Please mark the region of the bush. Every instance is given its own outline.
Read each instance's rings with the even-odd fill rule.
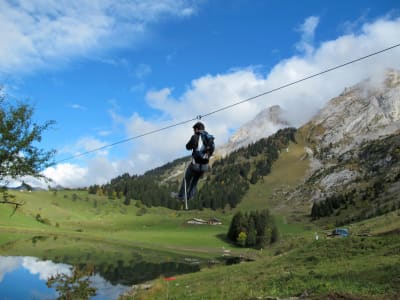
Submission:
[[[147,213],[147,209],[144,207],[143,207],[139,209],[136,214],[137,216],[141,216]]]
[[[44,218],[38,213],[35,218],[37,221],[43,224],[47,225],[51,225],[51,223],[49,219],[45,218]]]

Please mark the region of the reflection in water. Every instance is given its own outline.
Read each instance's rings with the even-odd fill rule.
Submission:
[[[91,275],[79,273],[79,270],[87,270],[88,266],[82,263],[73,268],[69,265],[61,263],[55,263],[49,260],[43,260],[33,257],[5,256],[0,256],[0,300],[7,299],[57,299],[75,281],[76,286],[81,284],[83,292],[88,292],[87,295],[92,295],[91,288],[95,290],[96,296],[89,298],[92,299],[101,300],[116,299],[127,290],[130,285],[144,282],[158,277],[161,275],[167,277],[179,274],[195,272],[200,270],[199,265],[194,265],[186,263],[170,262],[151,263],[143,261],[133,260],[128,262],[120,260],[116,262],[108,264],[104,262],[92,267],[90,270]],[[79,274],[75,274],[77,270]]]
[[[90,286],[96,289],[96,295],[90,299],[101,300],[116,299],[127,290],[128,286],[145,282],[163,276],[168,277],[180,274],[200,271],[200,261],[193,258],[185,260],[177,255],[148,249],[138,248],[100,241],[87,240],[79,238],[75,239],[53,236],[42,236],[38,236],[20,239],[0,245],[0,300],[9,299],[57,299],[58,295],[55,285],[49,288],[45,284],[49,278],[58,274],[72,275],[72,266],[77,267],[82,270],[91,264],[94,268],[94,275],[90,276]],[[32,253],[41,253],[41,258],[32,257]],[[22,256],[12,256],[17,253]]]
[[[8,256],[4,257],[0,256],[0,291],[1,299],[13,299],[17,300],[34,299],[57,299],[59,295],[54,287],[50,288],[46,286],[47,280],[53,276],[57,276],[57,274],[64,274],[66,278],[72,275],[71,270],[71,266],[64,264],[56,264],[49,260],[43,261],[33,257],[18,257]],[[96,291],[96,296],[90,299],[102,300],[117,299],[119,295],[126,291],[127,287],[119,284],[113,285],[97,274],[89,277],[89,283]]]
[[[142,261],[140,262],[134,262],[132,261],[125,266],[123,261],[118,261],[117,265],[112,265],[102,264],[97,267],[99,274],[113,284],[117,284],[130,285],[140,283],[151,280],[161,275],[167,277],[175,275],[196,272],[200,270],[199,265],[192,265],[185,263],[172,262],[152,263]]]
[[[96,296],[96,289],[92,286],[90,278],[94,275],[94,269],[92,266],[88,266],[84,269],[80,269],[79,267],[73,267],[71,275],[63,274],[58,274],[49,278],[47,281],[47,285],[49,288],[54,287],[57,291],[59,295],[58,299],[88,299],[92,296]]]

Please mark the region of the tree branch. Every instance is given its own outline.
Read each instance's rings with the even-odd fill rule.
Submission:
[[[6,200],[0,200],[0,204],[10,204],[14,205],[18,207],[18,206],[22,206],[23,204],[24,203],[10,201]]]
[[[11,214],[10,217],[12,217],[15,213],[18,208],[24,204],[23,202],[17,202],[5,200],[0,200],[0,204],[8,204],[15,205],[14,209]]]

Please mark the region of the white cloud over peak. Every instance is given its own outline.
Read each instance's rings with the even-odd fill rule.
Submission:
[[[15,1],[5,0],[0,0],[0,34],[2,41],[0,45],[0,73],[30,72],[39,69],[52,67],[56,63],[64,63],[73,58],[85,57],[102,49],[125,46],[129,45],[131,47],[139,42],[149,25],[165,18],[190,16],[196,12],[196,7],[191,1],[181,0],[163,0],[157,1],[145,0],[141,1],[105,0],[101,1],[55,0],[45,0],[37,1],[19,0]],[[125,36],[119,40],[118,36]]]
[[[167,87],[157,90],[148,91],[146,98],[149,106],[160,111],[162,116],[158,119],[148,119],[135,111],[128,119],[115,113],[112,119],[126,127],[126,136],[132,137],[206,114],[248,98],[271,90],[327,69],[393,45],[397,44],[400,30],[400,18],[383,18],[370,23],[365,23],[357,33],[346,33],[332,40],[324,41],[310,51],[305,51],[281,61],[266,73],[261,73],[251,68],[231,70],[224,74],[208,75],[192,80],[186,91],[180,95],[174,95],[174,87]],[[396,48],[389,51],[320,76],[240,104],[203,118],[207,128],[216,138],[217,146],[226,142],[233,131],[253,118],[261,109],[278,104],[286,111],[286,118],[295,126],[300,126],[306,122],[333,97],[337,96],[344,88],[352,85],[387,68],[400,68],[400,49]],[[138,174],[189,153],[185,151],[184,146],[192,133],[192,121],[187,124],[178,126],[136,139],[132,143],[132,152],[124,162],[113,163],[106,157],[91,161],[88,167],[83,168],[68,164],[58,165],[51,175],[57,176],[60,184],[67,186],[73,180],[77,181],[77,177],[83,178],[82,182],[99,183],[95,180],[108,180],[125,172]],[[300,41],[310,41],[319,21],[317,17],[311,17],[305,21]]]

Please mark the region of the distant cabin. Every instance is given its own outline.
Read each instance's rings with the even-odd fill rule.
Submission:
[[[204,225],[222,225],[222,221],[217,218],[214,217],[207,220],[206,220],[199,218],[193,218],[189,220],[186,222],[187,224]]]
[[[207,221],[199,218],[193,218],[187,221],[188,224],[196,224],[198,225],[207,224]]]
[[[221,219],[220,221],[218,218],[214,217],[212,219],[211,217],[208,221],[208,224],[213,225],[222,225]]]

